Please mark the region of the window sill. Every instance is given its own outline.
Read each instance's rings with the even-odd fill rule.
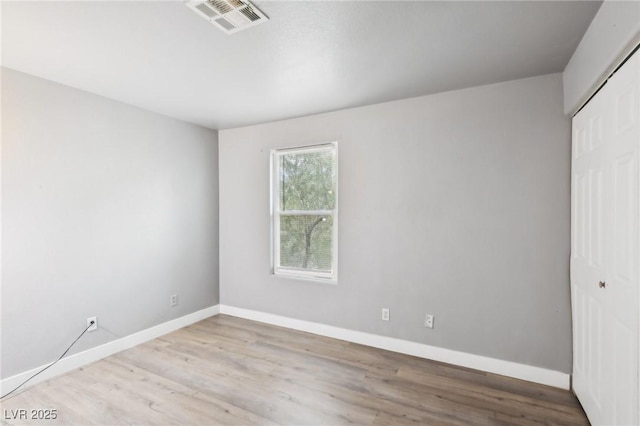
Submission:
[[[337,279],[331,278],[316,277],[309,275],[300,275],[294,274],[273,272],[269,275],[274,278],[281,278],[299,281],[303,281],[321,284],[330,285],[337,285],[338,283]]]

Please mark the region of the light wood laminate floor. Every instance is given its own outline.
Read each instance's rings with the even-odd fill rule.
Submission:
[[[376,425],[477,425],[539,424],[589,425],[578,402],[570,392],[495,375],[223,315],[218,315],[53,379],[36,385],[2,402],[3,424],[160,424],[190,425],[225,424],[338,425],[351,424]],[[5,419],[7,412],[18,409],[57,409],[57,420],[17,421]]]

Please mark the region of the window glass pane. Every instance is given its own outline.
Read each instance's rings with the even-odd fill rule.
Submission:
[[[291,153],[281,153],[279,160],[280,210],[333,210],[335,205],[335,184],[334,149],[325,149],[320,151]]]
[[[333,247],[333,218],[329,216],[307,215],[280,216],[280,266],[286,268],[323,272],[331,273],[332,269]]]

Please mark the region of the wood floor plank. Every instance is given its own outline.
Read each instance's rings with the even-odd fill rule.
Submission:
[[[168,350],[158,351],[151,349],[146,345],[141,345],[139,353],[134,356],[129,353],[123,353],[116,355],[139,367],[165,376],[184,385],[197,389],[201,392],[210,394],[226,402],[256,414],[271,422],[290,424],[336,424],[336,419],[320,411],[315,410],[311,407],[303,407],[297,399],[293,399],[288,393],[279,391],[274,384],[274,380],[268,376],[255,377],[240,369],[227,368],[208,361],[191,357],[185,357],[177,351]],[[171,368],[167,369],[168,364]]]
[[[176,425],[337,425],[352,424],[385,426],[420,425],[589,425],[578,402],[570,392],[496,375],[233,317],[218,315],[22,391],[2,402],[2,410],[54,408],[58,413],[58,419],[37,421],[2,417],[2,425],[40,424]]]
[[[540,401],[511,392],[495,389],[471,382],[458,379],[444,378],[440,376],[424,372],[412,371],[408,372],[401,368],[398,374],[398,378],[404,378],[427,385],[433,390],[426,389],[422,391],[434,392],[438,389],[446,389],[445,396],[470,406],[490,408],[494,411],[514,415],[524,414],[535,417],[540,412],[543,405],[546,412],[553,411],[555,417],[567,424],[571,424],[576,405],[567,405],[560,401]]]

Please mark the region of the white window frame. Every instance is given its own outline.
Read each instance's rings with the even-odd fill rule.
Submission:
[[[271,151],[270,203],[271,217],[271,273],[275,276],[279,276],[335,284],[337,283],[338,265],[338,186],[338,143],[334,142],[292,148],[276,149]],[[332,149],[334,154],[335,188],[335,205],[333,210],[289,210],[283,213],[280,209],[280,188],[279,181],[280,163],[279,159],[282,155],[289,154],[318,152]],[[333,225],[332,232],[332,251],[333,255],[332,262],[332,270],[329,274],[316,271],[309,271],[284,267],[280,267],[280,217],[285,215],[320,215],[331,216]]]

